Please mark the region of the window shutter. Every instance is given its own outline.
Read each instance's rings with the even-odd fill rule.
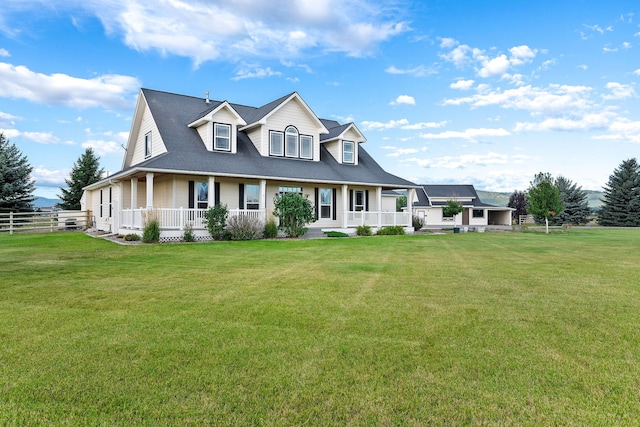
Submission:
[[[103,215],[103,191],[101,188],[100,193],[100,216],[102,219]]]
[[[238,203],[239,209],[244,209],[244,184],[242,183],[239,184],[239,188],[238,195],[239,193],[238,199]]]
[[[214,184],[214,204],[216,205],[220,204],[220,182],[217,182],[217,180]]]
[[[108,215],[111,219],[112,215],[112,187],[109,187],[109,215]]]
[[[189,196],[188,201],[188,208],[190,209],[194,209],[195,207],[195,182],[193,181],[189,181],[189,188],[188,192]]]
[[[315,202],[314,200],[315,205],[314,210],[315,208],[315,214],[317,219],[319,219],[320,215],[319,214],[319,190],[316,186],[315,191]]]
[[[369,211],[369,190],[365,190],[365,211]]]
[[[333,201],[332,199],[333,212],[332,217],[333,215],[333,220],[336,220],[337,218],[337,191],[334,187],[333,192]]]
[[[349,190],[349,211],[353,211],[353,202],[354,204],[353,197],[353,190]]]

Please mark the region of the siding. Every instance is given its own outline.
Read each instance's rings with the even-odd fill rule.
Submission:
[[[146,105],[143,113],[140,128],[136,137],[134,148],[134,152],[132,157],[131,166],[140,163],[145,160],[145,135],[150,132],[152,133],[152,142],[151,155],[154,156],[167,152],[167,150],[161,138],[152,116],[148,107]]]

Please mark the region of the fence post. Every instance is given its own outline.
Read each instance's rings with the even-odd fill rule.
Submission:
[[[184,229],[185,222],[184,219],[184,215],[183,208],[182,205],[179,209],[179,228],[182,232]]]
[[[51,215],[50,218],[50,232],[53,232],[53,215]]]
[[[13,211],[11,211],[9,217],[9,233],[10,235],[13,234]]]

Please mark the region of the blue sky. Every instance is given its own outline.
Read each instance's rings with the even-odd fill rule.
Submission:
[[[319,117],[355,123],[368,139],[364,146],[387,171],[418,183],[473,183],[479,190],[502,191],[525,190],[537,171],[565,176],[585,189],[599,190],[623,160],[640,155],[640,3],[628,0],[504,1],[236,0],[230,1],[140,0],[6,0],[0,4],[0,130],[27,155],[36,179],[36,195],[54,198],[76,159],[91,145],[101,157],[101,164],[112,173],[120,169],[139,87],[203,97],[208,90],[212,99],[258,106],[296,90]]]

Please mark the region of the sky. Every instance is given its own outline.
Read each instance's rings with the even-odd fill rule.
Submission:
[[[420,0],[230,0],[226,1],[184,0],[4,0],[0,5],[0,131],[26,155],[33,169],[37,196],[56,198],[75,161],[91,146],[106,171],[120,171],[139,89],[146,88],[203,97],[208,90],[212,99],[258,107],[296,90],[319,117],[355,123],[367,139],[363,146],[387,171],[419,184],[473,184],[478,190],[508,192],[527,189],[538,171],[566,177],[586,190],[601,190],[621,161],[640,156],[640,3],[636,0],[540,0],[534,1]]]

